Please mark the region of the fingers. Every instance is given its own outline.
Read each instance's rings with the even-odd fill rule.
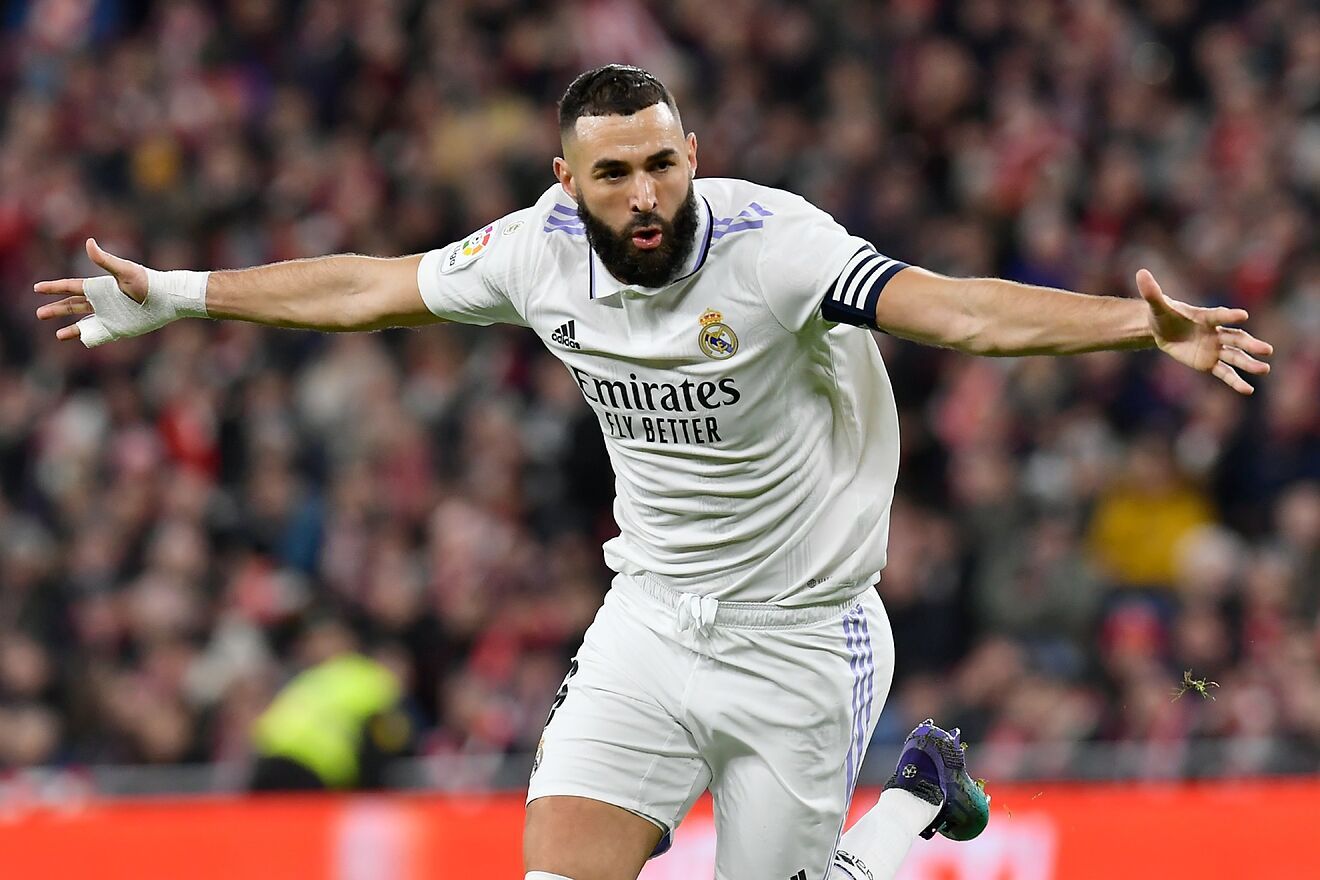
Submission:
[[[1212,374],[1218,378],[1235,391],[1244,395],[1251,395],[1254,391],[1253,387],[1244,381],[1231,366],[1221,360],[1215,366],[1212,370]]]
[[[37,310],[37,318],[44,320],[60,317],[79,317],[86,321],[86,316],[94,316],[94,310],[89,301],[84,296],[73,296],[59,302],[46,305]],[[60,340],[76,340],[81,338],[81,328],[76,323],[71,325],[59,328],[56,332],[56,338]]]
[[[1155,280],[1152,274],[1147,269],[1141,268],[1136,274],[1136,282],[1139,293],[1152,309],[1158,313],[1170,311],[1169,306],[1160,286]]]
[[[36,316],[40,319],[45,320],[58,317],[84,316],[94,313],[94,309],[85,296],[78,295],[67,298],[56,303],[48,304],[37,309]]]
[[[84,279],[60,279],[58,280],[44,281],[34,284],[34,292],[47,295],[70,294],[82,293]]]
[[[1248,312],[1242,309],[1223,307],[1197,307],[1168,298],[1164,295],[1160,286],[1149,271],[1143,268],[1136,273],[1137,289],[1153,310],[1157,312],[1173,312],[1183,317],[1201,324],[1214,326],[1246,322],[1249,317]]]
[[[1264,375],[1270,373],[1270,365],[1258,360],[1240,349],[1232,347],[1223,347],[1220,351],[1220,361],[1224,363],[1256,375]]]
[[[1197,308],[1197,319],[1199,323],[1210,325],[1216,325],[1239,323],[1245,322],[1250,315],[1244,310],[1225,307]]]
[[[1237,348],[1255,356],[1268,357],[1273,354],[1273,346],[1268,343],[1256,338],[1246,331],[1238,328],[1223,327],[1219,329],[1219,341],[1221,345]]]
[[[87,238],[86,249],[88,256],[94,263],[115,276],[117,280],[133,267],[133,263],[111,254],[101,248],[93,238]]]
[[[88,257],[93,263],[113,276],[122,292],[141,303],[146,297],[145,272],[141,266],[105,251],[93,238],[87,238],[85,245]],[[34,292],[45,295],[66,295],[83,293],[85,279],[66,278],[57,280],[43,281],[34,284]]]
[[[95,308],[86,296],[88,285],[94,284],[103,295],[106,291],[104,285],[112,283],[120,293],[139,304],[146,300],[149,292],[149,277],[144,266],[108,253],[91,237],[86,242],[87,255],[97,266],[110,274],[89,278],[69,278],[37,282],[33,287],[35,293],[48,296],[64,295],[66,300],[39,308],[36,313],[39,319],[59,317],[95,317]],[[62,338],[81,338],[90,346],[101,343],[90,338],[99,338],[98,334],[88,334],[85,330],[78,334]]]

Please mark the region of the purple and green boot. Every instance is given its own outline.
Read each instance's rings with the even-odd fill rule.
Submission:
[[[966,770],[965,749],[957,727],[949,733],[936,726],[932,719],[926,719],[913,730],[906,740],[894,774],[885,785],[884,789],[899,788],[940,807],[933,823],[920,834],[928,840],[937,832],[953,840],[965,841],[976,837],[987,827],[990,811],[990,796],[985,792],[983,783],[973,779]]]

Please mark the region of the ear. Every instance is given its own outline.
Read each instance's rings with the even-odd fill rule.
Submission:
[[[575,200],[577,200],[575,183],[574,177],[565,159],[561,157],[556,157],[553,161],[553,170],[556,177],[559,181],[565,193]]]
[[[697,150],[698,146],[695,132],[689,132],[687,136],[687,157],[692,175],[695,176],[698,164],[697,157]]]

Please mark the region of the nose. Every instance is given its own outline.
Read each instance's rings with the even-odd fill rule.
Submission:
[[[633,213],[646,213],[655,211],[658,207],[655,184],[650,174],[640,173],[635,176],[630,199],[630,208]]]

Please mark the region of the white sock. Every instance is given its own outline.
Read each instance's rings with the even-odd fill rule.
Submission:
[[[525,874],[524,880],[572,880],[561,875],[538,871],[533,871]]]
[[[895,877],[913,842],[934,820],[941,807],[923,800],[907,791],[895,788],[884,791],[876,805],[859,819],[842,837],[839,848],[870,872],[870,878],[864,873],[850,872],[841,867],[833,866],[828,880],[891,880]]]

